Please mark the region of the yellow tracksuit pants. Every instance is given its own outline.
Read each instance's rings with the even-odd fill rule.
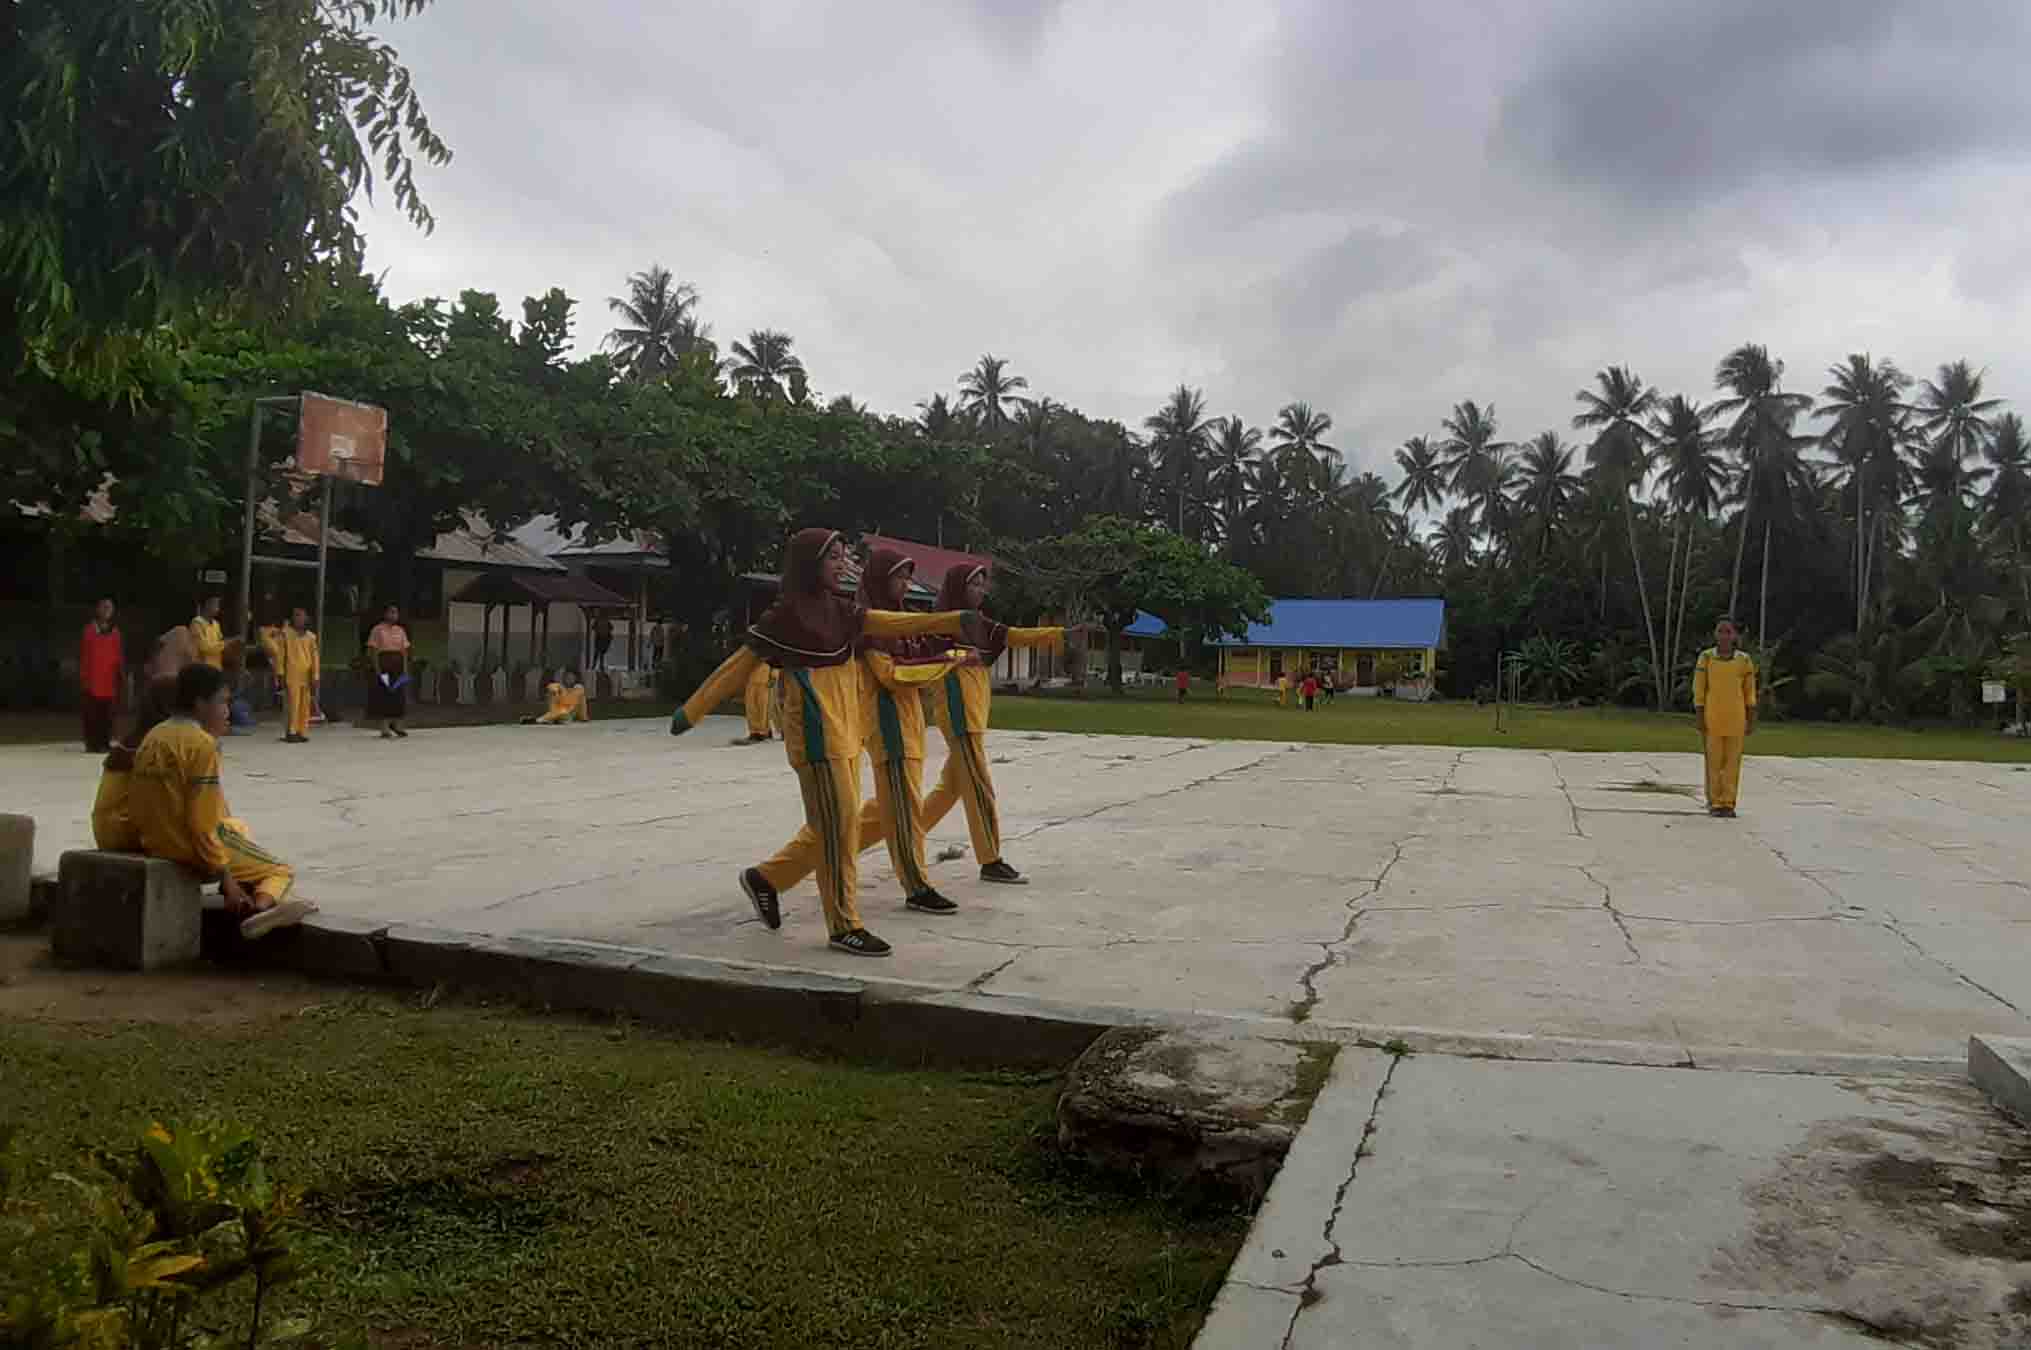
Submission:
[[[982,735],[976,733],[946,735],[948,754],[938,784],[923,801],[921,830],[926,833],[935,828],[956,802],[963,805],[978,866],[984,866],[1001,860],[998,811]]]
[[[805,825],[775,854],[756,869],[779,893],[814,873],[830,936],[836,937],[864,926],[857,907],[859,832],[861,805],[858,759],[852,760],[829,759],[795,767],[805,807]]]
[[[285,683],[285,697],[287,710],[289,734],[300,736],[307,735],[311,722],[314,701],[311,684],[306,680],[301,682],[289,681]]]
[[[921,759],[894,758],[874,764],[875,794],[862,802],[857,831],[858,850],[863,852],[886,844],[895,874],[909,897],[933,889],[925,865]],[[816,837],[807,824],[781,853],[760,869],[778,892],[801,882],[817,865]],[[780,871],[774,869],[779,858],[783,862]]]
[[[907,896],[915,896],[932,889],[925,863],[925,823],[922,790],[923,763],[921,759],[897,757],[874,764],[876,796],[864,805],[860,823],[860,838],[863,851],[885,842],[894,871]]]
[[[1745,737],[1741,735],[1727,736],[1708,734],[1705,738],[1706,793],[1709,807],[1732,809],[1736,808]]]

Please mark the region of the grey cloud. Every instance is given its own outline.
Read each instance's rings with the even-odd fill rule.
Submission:
[[[1633,3],[1610,6],[1550,31],[1540,49],[1547,59],[1505,98],[1493,135],[1494,151],[1574,182],[1640,202],[1678,202],[1774,176],[1859,175],[1905,165],[1922,169],[1999,149],[2031,154],[2030,103],[2016,72],[2031,41],[2031,9],[2016,0],[1930,5],[1887,0],[1723,0],[1719,3]]]
[[[1916,369],[1964,354],[1989,366],[2001,393],[2031,393],[2010,306],[2031,280],[2022,227],[2027,94],[2006,63],[2023,49],[2030,7],[2015,0],[1782,0],[1663,4],[1648,0],[1300,0],[1262,7],[1209,0],[979,0],[972,4],[746,4],[446,0],[390,31],[458,160],[421,178],[441,227],[426,240],[379,206],[369,211],[370,259],[399,298],[476,286],[514,300],[558,284],[580,299],[580,348],[596,347],[625,274],[660,260],[702,290],[701,312],[724,341],[762,325],[792,332],[818,386],[896,412],[943,388],[984,349],[1010,357],[1036,390],[1135,425],[1181,380],[1204,387],[1211,406],[1264,424],[1293,397],[1330,411],[1357,467],[1384,467],[1390,449],[1467,397],[1496,402],[1513,434],[1566,425],[1573,391],[1600,365],[1626,361],[1666,387],[1702,393],[1718,355],[1742,340],[1769,341],[1805,387],[1848,347],[1870,343]]]

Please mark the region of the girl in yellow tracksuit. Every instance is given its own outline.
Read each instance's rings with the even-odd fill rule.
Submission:
[[[559,680],[548,683],[544,690],[547,702],[546,710],[542,715],[523,717],[522,723],[532,725],[554,725],[575,721],[590,721],[585,688],[574,671],[564,671]]]
[[[242,823],[229,816],[220,781],[220,758],[217,741],[228,725],[228,688],[224,673],[199,663],[186,668],[177,678],[173,716],[150,731],[135,753],[128,794],[130,813],[145,853],[177,862],[220,881],[228,909],[243,915],[241,934],[252,939],[282,925],[296,922],[317,907],[307,902],[289,899],[294,873],[288,865],[255,845]]]
[[[977,616],[957,613],[922,615],[868,609],[837,594],[847,566],[843,541],[837,530],[804,529],[787,546],[780,598],[748,631],[742,645],[672,717],[671,733],[681,734],[744,686],[758,661],[778,667],[785,685],[780,716],[788,758],[799,779],[807,827],[765,863],[743,871],[739,881],[766,926],[780,928],[779,886],[815,870],[832,946],[859,956],[887,956],[892,947],[865,929],[857,908],[860,795],[858,759],[863,747],[863,663],[855,657],[863,640],[939,635],[961,637],[978,627]]]
[[[926,736],[922,694],[952,671],[979,659],[971,648],[958,648],[946,655],[927,654],[920,639],[862,639],[858,658],[863,663],[861,721],[875,778],[875,797],[863,803],[857,832],[861,852],[885,842],[909,909],[947,915],[959,907],[932,887],[925,864],[922,813],[922,768]],[[860,600],[872,610],[900,611],[915,564],[896,549],[875,548],[862,574]],[[801,850],[809,865],[795,875],[783,870],[766,878],[778,892],[795,884],[817,864],[816,838],[806,826],[785,850],[795,856]]]
[[[116,741],[103,762],[101,777],[93,805],[92,825],[95,847],[104,851],[142,852],[141,835],[133,820],[130,802],[131,782],[136,750],[150,732],[169,716],[175,700],[176,678],[161,677],[151,680],[143,694],[135,728],[121,741]]]
[[[928,833],[957,802],[963,805],[982,881],[1004,884],[1027,884],[1027,879],[1002,858],[997,803],[984,746],[991,701],[991,665],[1008,647],[1061,650],[1067,633],[1063,627],[1014,628],[982,620],[983,638],[979,645],[979,662],[953,671],[942,680],[932,696],[934,718],[946,741],[948,754],[939,782],[923,803],[923,828]],[[938,601],[940,609],[953,605],[977,612],[990,586],[985,564],[961,564],[947,572]]]
[[[274,641],[279,658],[277,671],[284,685],[287,720],[286,743],[306,743],[321,676],[320,640],[317,634],[307,629],[308,615],[304,608],[298,607],[292,612],[291,623],[280,630]]]
[[[747,743],[753,744],[771,740],[777,680],[776,669],[763,662],[751,672],[742,694],[743,707],[748,727]]]

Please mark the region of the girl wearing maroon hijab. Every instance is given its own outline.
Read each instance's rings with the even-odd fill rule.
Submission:
[[[959,906],[932,887],[925,865],[922,814],[922,771],[926,738],[922,693],[954,670],[979,661],[971,647],[957,647],[942,655],[926,647],[946,645],[937,640],[862,638],[858,657],[863,665],[861,722],[875,777],[876,795],[862,805],[858,832],[859,848],[864,851],[885,842],[909,909],[932,914],[952,914]],[[860,603],[876,611],[902,611],[915,563],[899,551],[885,546],[874,550],[861,574]],[[806,825],[785,851],[794,856],[801,850],[802,870],[793,876],[783,871],[767,877],[777,891],[787,889],[816,867],[821,853],[816,834]]]
[[[837,594],[847,566],[843,541],[838,531],[810,528],[794,535],[787,546],[779,600],[746,632],[742,645],[672,717],[671,733],[681,734],[743,687],[757,661],[778,667],[785,684],[780,723],[790,763],[797,774],[805,807],[805,828],[771,859],[740,874],[740,883],[766,927],[780,928],[779,889],[814,871],[833,947],[860,956],[889,956],[891,946],[865,929],[857,909],[860,791],[858,760],[864,741],[864,668],[857,656],[864,641],[934,636],[959,637],[979,626],[977,616],[951,612],[926,615],[869,609]]]
[[[983,618],[978,662],[947,674],[933,694],[933,713],[949,750],[939,783],[923,802],[923,829],[928,833],[957,802],[963,804],[982,881],[1004,884],[1027,884],[1027,879],[1002,858],[997,803],[984,746],[991,701],[991,667],[1008,647],[1061,650],[1068,630],[1063,627],[1012,628]],[[960,564],[947,571],[937,603],[941,610],[957,601],[970,611],[978,611],[990,586],[987,564]]]

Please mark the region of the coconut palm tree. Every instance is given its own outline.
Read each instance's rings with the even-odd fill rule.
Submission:
[[[1433,532],[1431,546],[1442,568],[1448,572],[1462,570],[1471,564],[1474,554],[1477,530],[1472,506],[1456,506],[1449,511]]]
[[[1956,489],[1964,492],[1969,484],[1962,475],[1994,435],[1993,415],[2003,400],[1983,397],[1984,372],[1973,369],[1965,359],[1939,366],[1936,377],[1922,382],[1913,410],[1915,431],[1924,437],[1945,465],[1951,466],[1956,474]]]
[[[1521,509],[1537,530],[1537,558],[1541,563],[1548,551],[1552,536],[1572,508],[1580,492],[1580,478],[1574,471],[1575,450],[1563,444],[1556,431],[1546,430],[1524,444],[1518,465]]]
[[[789,334],[775,330],[756,330],[751,332],[746,343],[732,343],[729,373],[739,388],[763,402],[789,397],[804,387],[803,378],[806,374],[801,362],[792,352],[793,340]]]
[[[1443,504],[1447,491],[1448,475],[1437,450],[1426,436],[1409,438],[1395,453],[1395,460],[1403,475],[1394,493],[1405,512],[1430,511]]]
[[[693,311],[699,299],[694,285],[676,282],[670,270],[655,263],[648,269],[628,277],[628,297],[608,297],[609,310],[622,318],[624,324],[609,331],[603,344],[614,351],[616,367],[629,378],[645,381],[675,369],[682,357],[695,351],[713,355],[709,326],[700,325]]]
[[[1159,411],[1145,419],[1144,428],[1151,433],[1150,447],[1155,467],[1168,482],[1176,500],[1176,524],[1179,535],[1187,537],[1186,528],[1186,496],[1203,480],[1213,422],[1205,416],[1205,402],[1202,391],[1180,384]]]
[[[1485,530],[1490,530],[1508,515],[1502,498],[1511,475],[1504,470],[1512,444],[1497,439],[1497,419],[1492,405],[1484,409],[1471,400],[1455,404],[1451,414],[1441,422],[1447,436],[1440,447],[1450,493],[1474,504]]]
[[[955,409],[946,395],[941,392],[916,404],[919,414],[917,424],[928,439],[942,442],[956,439],[965,429],[965,416]]]
[[[999,432],[1009,423],[1012,408],[1020,405],[1024,397],[1018,392],[1029,387],[1027,378],[1007,372],[1007,360],[985,353],[974,367],[960,377],[961,408],[974,414],[989,432]]]
[[[1334,424],[1331,415],[1314,409],[1307,402],[1295,401],[1281,408],[1268,438],[1276,448],[1273,453],[1281,459],[1285,477],[1294,483],[1316,488],[1325,465],[1340,461],[1341,452],[1323,440]]]
[[[1716,418],[1731,418],[1722,438],[1737,459],[1741,501],[1728,611],[1735,614],[1739,599],[1741,576],[1758,480],[1754,468],[1761,459],[1794,457],[1805,441],[1792,431],[1798,417],[1811,408],[1810,396],[1782,392],[1783,361],[1772,358],[1761,344],[1743,344],[1724,357],[1715,370],[1715,387],[1730,393],[1710,406]]]
[[[1985,531],[2000,548],[2020,587],[2020,619],[2031,624],[2031,441],[2022,418],[2013,411],[1996,417],[1991,438],[1983,451],[1991,470],[1990,485],[1984,500]]]
[[[1889,519],[1901,533],[1903,503],[1910,475],[1902,454],[1912,438],[1908,409],[1901,397],[1912,381],[1889,360],[1875,361],[1866,353],[1852,353],[1844,362],[1829,368],[1830,383],[1822,390],[1822,402],[1815,415],[1832,423],[1819,440],[1842,465],[1855,502],[1856,629],[1859,634],[1865,622],[1876,553]]]
[[[1674,580],[1668,565],[1665,599],[1665,650],[1668,676],[1675,680],[1680,648],[1683,644],[1685,620],[1697,533],[1696,522],[1712,517],[1721,500],[1728,475],[1709,425],[1713,411],[1675,394],[1652,417],[1657,441],[1653,463],[1659,483],[1675,516],[1671,556],[1681,570],[1676,582],[1678,601],[1675,619],[1673,609]]]
[[[1583,410],[1572,419],[1575,429],[1592,429],[1597,433],[1587,452],[1588,463],[1604,477],[1607,487],[1621,499],[1635,578],[1649,642],[1657,705],[1661,711],[1665,705],[1667,687],[1663,659],[1647,589],[1636,527],[1633,494],[1641,489],[1650,471],[1650,450],[1655,437],[1647,421],[1658,405],[1658,393],[1626,367],[1613,366],[1596,373],[1596,388],[1575,391]]]
[[[1237,415],[1215,422],[1210,457],[1209,483],[1212,497],[1219,503],[1223,539],[1228,557],[1232,557],[1235,545],[1245,530],[1245,520],[1250,498],[1250,468],[1259,453],[1264,434]]]

